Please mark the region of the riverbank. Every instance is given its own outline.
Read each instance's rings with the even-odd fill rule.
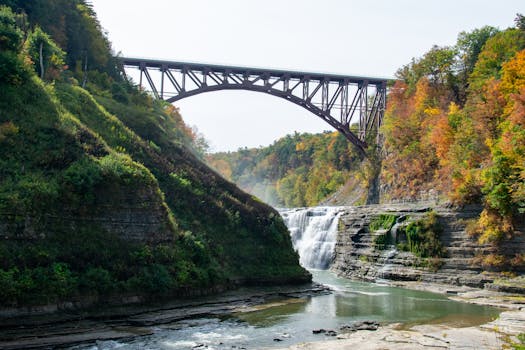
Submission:
[[[156,329],[165,327],[169,328],[174,322],[199,318],[222,317],[235,313],[250,312],[254,310],[277,306],[283,303],[290,303],[299,302],[310,297],[331,293],[328,287],[313,283],[299,286],[250,287],[227,292],[214,296],[179,300],[175,302],[119,307],[99,308],[85,311],[81,313],[71,313],[63,312],[58,314],[23,317],[4,318],[0,319],[0,349],[6,350],[23,349],[40,349],[59,348],[110,340],[127,341],[134,338],[153,334]]]
[[[462,302],[481,305],[488,305],[506,309],[493,321],[477,326],[463,327],[443,320],[435,324],[412,325],[408,324],[390,324],[379,327],[376,331],[370,330],[360,330],[353,332],[342,332],[337,335],[336,339],[297,344],[277,350],[314,350],[329,349],[333,350],[352,349],[368,350],[377,349],[411,349],[415,350],[442,349],[502,349],[520,341],[515,337],[525,332],[525,296],[462,286],[454,286],[431,283],[409,282],[394,282],[390,285],[411,289],[446,294],[450,299]]]
[[[468,338],[491,345],[503,341],[502,335],[494,336],[496,330],[511,334],[525,332],[515,325],[525,325],[524,309],[518,314],[504,312],[495,325],[488,321],[497,316],[497,312],[488,318],[486,314],[465,313],[465,308],[453,302],[446,302],[447,298],[426,293],[426,291],[437,292],[458,301],[518,309],[525,306],[516,296],[472,288],[406,283],[403,290],[382,285],[342,280],[327,272],[315,271],[315,277],[333,289],[318,285],[307,285],[299,287],[281,287],[249,288],[228,292],[217,296],[153,305],[92,310],[81,315],[66,314],[22,319],[0,319],[0,349],[37,349],[73,346],[95,344],[101,349],[112,349],[114,344],[120,345],[131,344],[136,347],[162,348],[167,344],[172,344],[174,349],[188,349],[199,345],[228,350],[233,345],[250,349],[266,348],[285,344],[292,349],[343,349],[358,344],[359,350],[364,340],[374,348],[409,348],[401,345],[420,344],[441,349],[444,341],[455,346],[452,339],[468,334]],[[364,331],[350,332],[350,328],[363,320],[372,320],[374,327],[353,327],[359,329],[376,328],[377,322],[384,324],[376,332]],[[431,303],[442,309],[432,316],[428,315]],[[336,331],[338,340],[331,332],[311,333],[320,328]],[[293,345],[298,342],[313,341],[317,339],[334,340]],[[285,319],[286,325],[274,327],[270,326]],[[220,335],[226,339],[234,339],[233,344],[216,338]],[[346,319],[340,318],[345,311],[354,316]],[[472,325],[489,322],[485,328]],[[477,343],[476,348],[488,349],[500,347],[483,347]]]

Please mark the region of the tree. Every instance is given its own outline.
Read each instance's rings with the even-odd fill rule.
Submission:
[[[59,47],[66,52],[65,62],[73,71],[77,70],[83,74],[86,61],[88,70],[97,70],[108,73],[111,78],[120,80],[116,59],[112,55],[110,42],[104,34],[91,4],[84,0],[34,0],[28,1],[12,0],[13,6],[19,11],[26,13],[30,23],[34,26],[39,26],[44,32],[48,34]],[[77,76],[80,80],[83,76]]]
[[[478,59],[469,78],[469,91],[474,94],[479,93],[486,81],[490,78],[499,79],[503,63],[511,59],[516,53],[525,47],[525,32],[518,29],[508,29],[496,34],[487,40],[482,50],[478,56]]]
[[[466,92],[468,89],[468,78],[472,72],[480,54],[487,40],[496,35],[499,31],[498,29],[490,26],[485,26],[479,29],[476,29],[470,32],[461,32],[458,36],[456,47],[458,53],[457,72],[460,98],[459,99],[462,106],[465,102],[466,98]]]
[[[434,88],[439,88],[443,86],[452,86],[454,82],[454,75],[453,69],[457,52],[455,47],[441,47],[434,45],[421,59],[412,59],[411,63],[403,67],[396,72],[396,76],[407,83],[409,92],[413,92],[416,88],[417,83],[424,77],[432,84]]]
[[[23,33],[18,27],[16,21],[17,18],[10,8],[4,6],[0,6],[0,83],[17,84],[21,84],[28,75],[28,71],[27,66],[21,56],[20,51],[23,40]]]
[[[6,50],[13,51],[17,51],[22,43],[23,33],[18,27],[16,23],[16,18],[14,14],[10,8],[5,6],[0,6],[0,50],[2,51]]]
[[[36,66],[36,70],[41,78],[53,79],[57,77],[63,66],[65,54],[41,28],[37,26],[28,36],[25,46],[27,52]]]
[[[519,30],[525,31],[525,16],[517,12],[515,20],[516,28],[521,29]]]

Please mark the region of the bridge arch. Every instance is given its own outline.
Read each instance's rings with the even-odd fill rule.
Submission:
[[[184,98],[207,92],[225,90],[248,90],[272,95],[288,101],[304,108],[320,118],[340,132],[366,157],[367,137],[372,132],[378,135],[377,131],[382,124],[386,102],[386,79],[328,74],[216,65],[135,58],[122,58],[123,66],[127,69],[136,69],[140,70],[139,81],[141,88],[146,82],[154,97],[171,102],[175,102]],[[354,133],[350,128],[350,124],[358,122],[358,132]]]

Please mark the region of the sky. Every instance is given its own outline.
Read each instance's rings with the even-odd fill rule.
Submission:
[[[296,70],[391,78],[399,68],[425,53],[434,45],[443,46],[455,44],[458,33],[489,25],[503,29],[513,26],[516,13],[525,13],[525,1],[519,0],[324,0],[90,0],[105,31],[115,50],[123,56]],[[210,143],[211,151],[234,151],[242,147],[255,147],[269,145],[278,138],[296,132],[319,132],[332,129],[329,125],[303,108],[273,96],[250,91],[218,91],[193,96],[175,103],[187,124],[196,127]]]

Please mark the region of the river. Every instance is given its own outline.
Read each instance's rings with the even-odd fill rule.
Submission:
[[[99,342],[95,345],[75,347],[77,349],[256,349],[288,346],[299,342],[325,340],[331,336],[321,334],[314,334],[311,330],[323,328],[337,331],[343,326],[358,321],[369,320],[384,323],[402,323],[406,325],[425,323],[445,323],[456,326],[467,326],[484,323],[496,317],[500,311],[494,308],[451,301],[442,295],[393,287],[380,283],[357,282],[339,278],[329,271],[321,269],[328,267],[335,242],[335,234],[339,212],[337,208],[316,208],[310,209],[285,211],[281,212],[291,232],[294,245],[301,255],[301,264],[310,269],[316,282],[329,286],[334,293],[303,299],[293,299],[261,306],[254,311],[235,314],[221,318],[191,319],[157,327],[153,335],[135,338],[126,342],[107,341]]]

